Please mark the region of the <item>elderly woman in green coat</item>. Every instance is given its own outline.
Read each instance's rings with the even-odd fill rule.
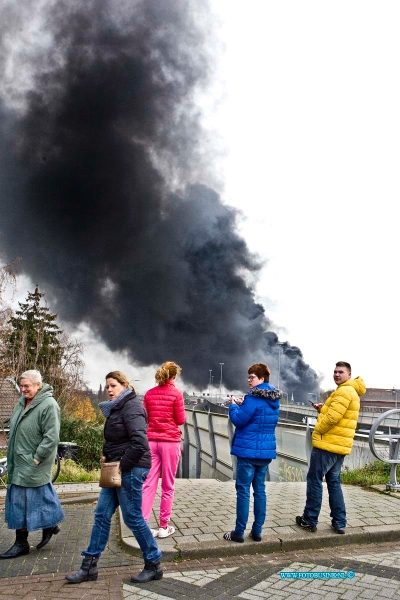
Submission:
[[[16,405],[10,421],[10,433],[7,451],[8,475],[8,484],[5,511],[5,519],[9,529],[16,529],[16,540],[12,547],[6,552],[0,555],[0,559],[10,559],[29,553],[28,532],[43,529],[42,541],[36,547],[42,549],[59,530],[58,523],[65,518],[59,499],[51,482],[52,469],[59,441],[60,421],[60,409],[53,395],[52,387],[42,382],[41,372],[34,370],[27,370],[20,376],[20,387],[22,395]]]

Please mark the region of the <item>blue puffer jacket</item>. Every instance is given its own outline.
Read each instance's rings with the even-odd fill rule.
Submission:
[[[236,429],[232,441],[231,454],[242,458],[263,459],[271,459],[276,458],[276,444],[275,429],[278,421],[280,402],[283,393],[268,383],[262,383],[250,391],[245,397],[243,403],[239,406],[233,403],[229,408],[229,416]]]

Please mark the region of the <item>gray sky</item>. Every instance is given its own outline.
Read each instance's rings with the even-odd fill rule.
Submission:
[[[398,228],[397,207],[399,196],[400,83],[398,78],[400,53],[400,4],[393,1],[279,1],[249,0],[246,4],[233,0],[212,0],[223,21],[221,36],[226,41],[226,52],[219,69],[219,88],[225,88],[226,99],[218,114],[210,123],[217,128],[225,142],[227,153],[224,163],[224,201],[241,208],[244,214],[242,229],[251,248],[268,260],[257,290],[269,316],[281,330],[281,336],[301,348],[307,362],[325,377],[324,384],[331,387],[335,360],[347,360],[353,365],[353,375],[361,375],[370,387],[400,387],[397,349],[399,334],[397,287],[398,255]]]
[[[212,0],[211,4],[220,23],[219,38],[225,45],[224,55],[215,55],[216,83],[200,101],[215,150],[215,165],[223,201],[242,210],[240,228],[250,247],[266,261],[256,292],[281,339],[300,347],[307,362],[324,377],[323,387],[331,387],[334,362],[341,359],[353,363],[353,375],[362,375],[368,387],[400,387],[396,353],[399,325],[396,291],[398,222],[396,206],[399,196],[400,83],[398,79],[400,7],[397,1],[339,1],[332,3],[318,1]],[[124,369],[140,390],[153,385],[155,368],[137,369],[122,355],[113,355],[83,327],[77,333],[86,342],[86,374],[89,384],[96,389],[107,371],[116,368]],[[34,284],[22,278],[17,296],[23,299]]]

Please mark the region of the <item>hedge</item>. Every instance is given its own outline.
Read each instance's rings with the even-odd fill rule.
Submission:
[[[104,420],[101,416],[95,422],[86,422],[71,417],[62,412],[61,419],[60,442],[71,442],[79,446],[77,462],[86,469],[90,470],[99,468],[104,440],[103,434],[104,424]]]

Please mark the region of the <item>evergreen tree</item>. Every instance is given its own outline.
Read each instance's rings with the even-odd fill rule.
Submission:
[[[44,294],[36,288],[34,292],[29,292],[25,303],[19,303],[19,309],[9,318],[7,331],[0,349],[0,361],[8,375],[19,377],[23,371],[30,369],[38,369],[41,373],[44,381],[53,387],[55,396],[62,406],[69,397],[82,388],[83,350],[81,342],[65,334],[56,323],[57,315],[51,313],[48,307],[43,302]]]
[[[11,331],[8,350],[13,356],[13,363],[18,367],[16,371],[20,372],[29,369],[38,369],[42,374],[44,380],[48,381],[54,377],[54,372],[58,370],[61,365],[63,350],[59,339],[62,331],[56,323],[57,315],[51,313],[48,307],[42,304],[43,295],[36,286],[35,292],[29,292],[25,303],[19,303],[19,309],[10,319]]]

